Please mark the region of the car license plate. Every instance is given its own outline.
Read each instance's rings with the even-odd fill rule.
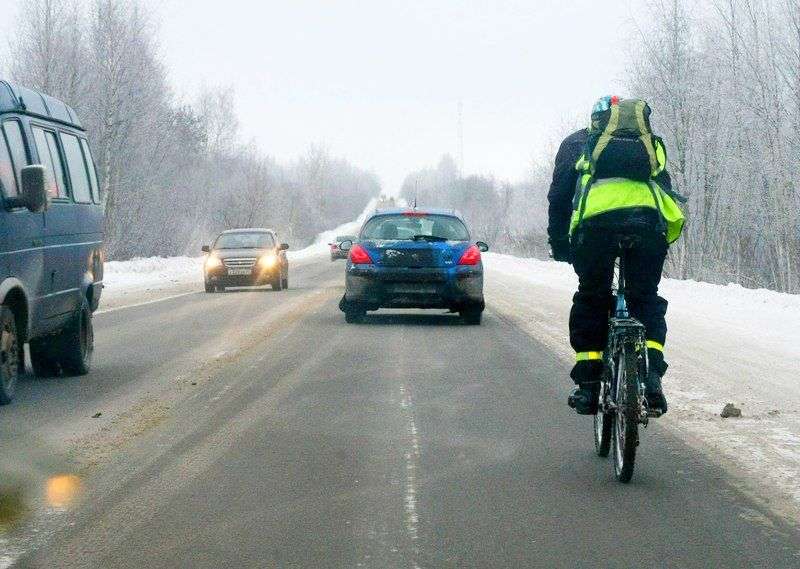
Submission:
[[[391,285],[391,292],[405,294],[434,294],[438,291],[435,286],[427,284],[405,283]]]
[[[233,276],[251,275],[251,269],[247,268],[237,268],[235,269],[228,269],[228,275]]]

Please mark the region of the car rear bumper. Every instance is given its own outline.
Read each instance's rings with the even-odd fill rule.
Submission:
[[[346,273],[346,290],[344,300],[345,305],[358,305],[367,310],[382,308],[446,308],[455,310],[484,308],[482,267],[462,266],[447,268],[380,268],[354,265],[349,267]]]

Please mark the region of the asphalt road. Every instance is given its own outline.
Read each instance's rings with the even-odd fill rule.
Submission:
[[[338,308],[343,266],[322,261],[294,269],[289,292],[253,291],[208,295],[200,293],[97,315],[95,370],[85,379],[24,380],[16,404],[0,411],[0,429],[25,428],[64,448],[86,479],[83,504],[58,517],[53,528],[17,564],[22,567],[307,567],[311,568],[564,567],[800,567],[800,533],[751,502],[711,462],[656,425],[644,432],[633,483],[617,484],[610,461],[593,456],[590,419],[575,416],[565,405],[569,369],[542,346],[489,308],[482,327],[463,326],[456,317],[435,312],[387,312],[369,316],[363,325],[346,325]]]

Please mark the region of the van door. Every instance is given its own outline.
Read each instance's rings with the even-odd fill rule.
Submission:
[[[10,208],[3,207],[0,212],[0,282],[12,278],[21,282],[28,296],[30,314],[29,320],[33,334],[42,332],[41,298],[45,293],[43,241],[44,231],[44,214],[30,212],[27,208],[19,207]],[[20,172],[29,162],[20,122],[16,118],[3,121],[0,131],[0,183],[3,199],[18,196],[21,190]]]
[[[78,309],[80,296],[80,281],[77,277],[75,243],[76,211],[69,193],[63,156],[55,130],[37,125],[32,125],[33,136],[40,161],[50,173],[50,185],[48,190],[51,197],[51,204],[45,213],[44,250],[45,275],[47,292],[44,303],[44,308],[47,318],[53,320],[52,325],[57,327]]]

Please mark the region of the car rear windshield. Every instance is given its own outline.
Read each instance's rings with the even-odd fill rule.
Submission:
[[[274,241],[271,234],[262,232],[255,232],[249,233],[244,232],[240,233],[226,233],[219,236],[215,244],[214,249],[238,249],[253,248],[257,249],[274,247]]]
[[[431,214],[413,213],[385,215],[377,216],[369,220],[365,225],[362,231],[361,238],[365,240],[420,240],[465,241],[469,240],[469,233],[463,222],[454,216]]]

